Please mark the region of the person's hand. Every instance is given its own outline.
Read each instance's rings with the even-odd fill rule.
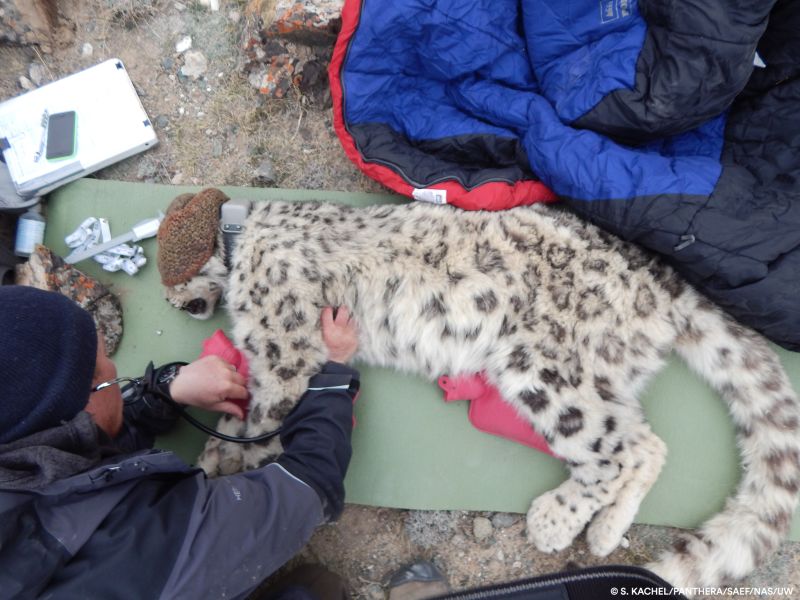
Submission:
[[[177,376],[170,384],[170,394],[176,402],[211,411],[227,413],[243,420],[245,415],[241,407],[226,399],[246,399],[249,395],[244,377],[236,371],[234,366],[217,356],[211,355],[199,359],[181,368]]]
[[[323,340],[327,348],[329,360],[344,364],[351,360],[358,348],[358,329],[346,306],[340,306],[334,319],[332,306],[323,308],[321,315],[321,320]]]

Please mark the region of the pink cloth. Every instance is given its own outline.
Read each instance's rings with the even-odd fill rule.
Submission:
[[[445,402],[469,400],[470,404],[468,416],[473,426],[484,432],[503,437],[530,447],[550,455],[555,456],[543,436],[536,432],[532,426],[517,414],[513,407],[504,400],[497,389],[487,382],[483,374],[475,374],[456,377],[442,376],[438,382],[444,393]]]
[[[233,344],[221,329],[218,329],[208,338],[203,343],[203,349],[199,358],[211,355],[216,355],[236,367],[237,372],[243,376],[247,382],[249,375],[249,366],[246,358]],[[247,414],[249,403],[249,399],[238,399],[229,398],[226,399],[240,406]]]

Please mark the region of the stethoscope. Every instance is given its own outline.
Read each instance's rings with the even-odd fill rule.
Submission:
[[[256,443],[268,440],[281,433],[282,427],[276,429],[254,437],[247,438],[228,435],[207,426],[192,416],[183,405],[176,402],[167,394],[158,389],[158,383],[167,373],[172,374],[180,367],[189,364],[184,362],[174,362],[166,364],[156,369],[151,361],[147,367],[144,375],[138,378],[124,377],[119,377],[113,380],[105,382],[95,387],[92,391],[97,391],[116,384],[129,383],[122,390],[125,404],[131,404],[141,399],[146,402],[145,395],[151,394],[175,407],[183,418],[193,426],[207,434],[225,441],[236,443]],[[133,393],[126,398],[128,390],[133,387]]]

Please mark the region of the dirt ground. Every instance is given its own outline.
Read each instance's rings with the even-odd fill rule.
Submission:
[[[253,185],[260,166],[262,183],[272,180],[273,187],[382,192],[381,186],[363,176],[346,158],[333,131],[330,107],[317,104],[295,92],[282,100],[269,100],[260,96],[240,73],[239,35],[244,2],[222,0],[218,13],[195,5],[189,0],[60,0],[61,24],[52,52],[44,55],[33,48],[0,47],[0,100],[22,93],[21,76],[43,84],[109,58],[120,58],[125,64],[161,141],[155,149],[96,173],[97,177],[130,181],[204,185]],[[290,565],[317,561],[345,577],[354,598],[384,599],[386,578],[398,567],[416,558],[429,558],[446,574],[453,589],[497,583],[574,567],[601,564],[643,564],[672,545],[679,531],[668,528],[636,525],[628,533],[629,546],[602,560],[590,556],[582,537],[570,549],[551,557],[537,552],[526,542],[522,515],[464,512],[423,512],[349,505],[339,523],[321,527],[304,551]],[[751,586],[795,585],[800,595],[800,544],[784,544],[779,555],[746,582]],[[192,50],[201,51],[209,63],[204,77],[195,80],[180,73],[186,56],[175,51],[175,44],[188,34],[192,39]]]

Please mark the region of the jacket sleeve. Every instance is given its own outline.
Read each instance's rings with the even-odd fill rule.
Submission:
[[[285,450],[277,462],[252,471],[211,479],[195,479],[198,486],[187,533],[169,579],[161,594],[161,598],[242,597],[302,549],[318,525],[341,514],[344,498],[343,481],[351,454],[352,406],[359,385],[357,371],[335,363],[327,363],[321,373],[311,379],[308,390],[295,409],[285,420],[281,437]]]
[[[122,429],[114,440],[115,447],[124,452],[130,452],[153,447],[156,436],[166,433],[174,427],[179,415],[178,410],[173,406],[156,395],[149,393],[136,395],[134,385],[127,385],[121,390],[124,404]],[[169,396],[169,384],[157,384],[160,391]]]
[[[184,508],[192,515],[169,577],[158,597],[165,599],[224,598],[244,598],[266,578],[299,552],[308,541],[318,525],[324,521],[321,502],[313,489],[289,473],[276,462],[255,470],[208,480],[199,475],[184,485],[197,484],[193,503]]]
[[[284,451],[277,462],[290,473],[314,489],[321,500],[326,520],[335,520],[342,512],[344,501],[344,480],[351,455],[351,437],[353,422],[353,405],[359,389],[358,372],[344,365],[328,361],[319,374],[311,378],[308,389],[296,407],[284,421],[281,438]]]

